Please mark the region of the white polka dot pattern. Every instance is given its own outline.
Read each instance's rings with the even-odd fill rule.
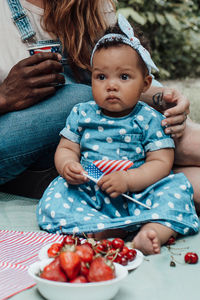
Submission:
[[[60,226],[64,233],[84,233],[100,231],[115,228],[121,228],[132,231],[140,228],[142,224],[150,222],[159,223],[182,234],[191,234],[198,231],[199,221],[195,213],[193,199],[193,195],[191,185],[183,175],[179,174],[171,174],[140,192],[129,195],[152,208],[149,210],[121,196],[115,199],[111,198],[105,193],[95,184],[90,181],[80,185],[71,185],[67,183],[65,179],[59,176],[50,184],[39,203],[37,210],[37,217],[39,225],[41,228],[50,232],[60,232]],[[174,147],[173,141],[164,131],[160,124],[163,117],[152,108],[139,101],[133,112],[127,116],[118,118],[114,118],[105,116],[97,105],[93,101],[79,104],[73,108],[66,122],[66,127],[61,131],[61,135],[75,143],[80,144],[81,151],[81,162],[85,170],[87,163],[103,159],[107,162],[111,160],[129,160],[134,162],[133,168],[137,168],[145,163],[146,155],[145,151],[156,151],[160,149],[170,148]]]

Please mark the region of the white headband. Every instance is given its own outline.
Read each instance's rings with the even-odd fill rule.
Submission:
[[[111,41],[115,39],[119,38],[121,42],[128,45],[134,49],[140,55],[146,66],[150,75],[153,77],[151,73],[151,69],[155,69],[157,72],[158,70],[151,57],[149,52],[142,46],[139,39],[134,36],[134,32],[133,29],[125,17],[120,14],[119,13],[118,20],[118,24],[120,28],[125,35],[114,33],[110,33],[103,36],[96,44],[92,52],[90,61],[91,67],[92,65],[93,57],[95,52],[100,44],[105,41]]]

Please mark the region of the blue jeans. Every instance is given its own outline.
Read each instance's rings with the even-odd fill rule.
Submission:
[[[72,108],[76,103],[81,102],[88,101],[92,99],[91,87],[87,85],[72,83],[59,88],[56,94],[48,99],[35,105],[23,110],[8,113],[4,115],[0,116],[0,185],[5,183],[13,179],[18,175],[31,166],[35,169],[45,169],[53,166],[53,161],[55,150],[60,138],[59,135],[60,130],[64,127],[66,119]]]

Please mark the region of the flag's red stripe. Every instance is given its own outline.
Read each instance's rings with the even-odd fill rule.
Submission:
[[[125,170],[126,170],[132,166],[133,164],[133,162],[129,160],[99,160],[92,162],[105,174],[103,175],[108,174],[114,171]]]
[[[113,161],[108,167],[103,170],[104,174],[108,174],[116,170],[117,167],[120,166],[121,162],[119,161]]]
[[[123,170],[126,170],[130,168],[133,164],[133,162],[129,161],[125,161],[123,168]]]
[[[103,172],[104,172],[113,164],[119,162],[118,160],[99,160],[101,161],[96,161],[94,162],[97,167]]]
[[[95,164],[101,171],[102,169],[106,164],[107,166],[108,161],[102,160],[98,161],[97,160]]]
[[[107,164],[102,168],[101,169],[101,170],[104,174],[109,168],[118,163],[118,161],[110,160],[112,161],[107,161]]]
[[[126,169],[124,167],[126,166],[126,162],[120,162],[122,163],[118,163],[115,168],[114,166],[113,168],[109,170],[109,174],[110,173],[114,171],[118,171]]]
[[[108,170],[104,173],[108,174],[115,171],[126,170],[134,163],[127,161],[120,161],[119,163],[114,165],[111,169]]]

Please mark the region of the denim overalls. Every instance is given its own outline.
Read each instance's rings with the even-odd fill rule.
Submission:
[[[59,134],[60,130],[64,127],[66,119],[72,108],[76,103],[87,101],[92,99],[90,83],[90,79],[86,74],[84,83],[76,83],[70,67],[67,63],[67,57],[65,57],[64,69],[66,81],[66,85],[57,88],[56,94],[41,102],[23,110],[6,113],[0,116],[0,185],[5,183],[13,179],[32,165],[36,169],[40,170],[48,168],[53,165],[53,159],[56,147],[60,139]],[[20,33],[22,41],[28,44],[35,42],[44,44],[52,43],[52,40],[44,41],[38,41],[25,10],[22,7],[19,0],[7,0],[12,13],[12,18]]]

